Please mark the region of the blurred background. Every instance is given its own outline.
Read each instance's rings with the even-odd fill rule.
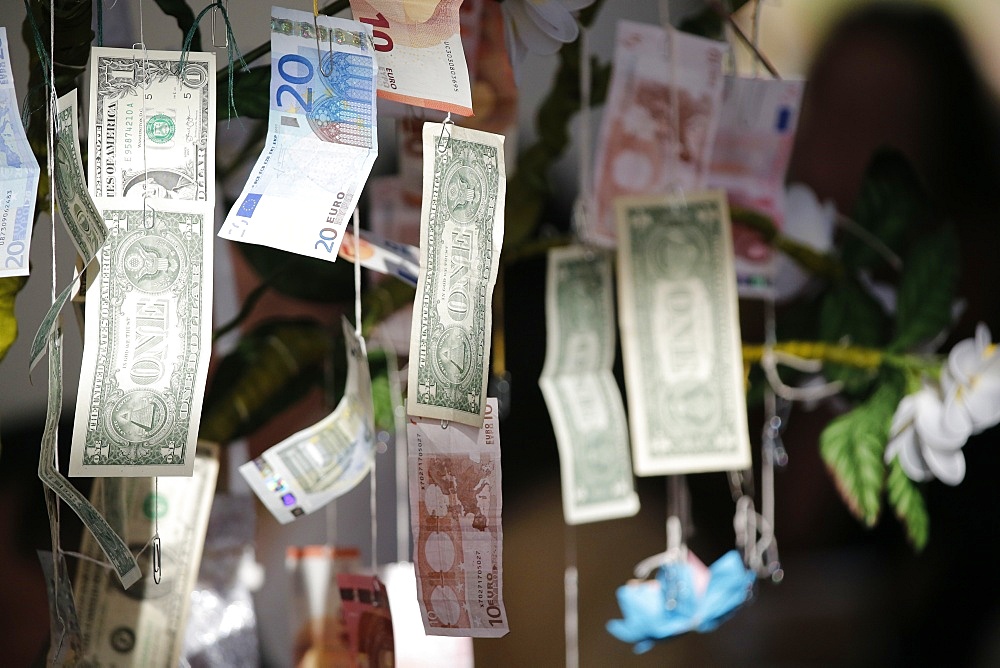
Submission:
[[[544,358],[544,257],[522,261],[506,276],[505,294],[507,365],[512,381],[511,413],[502,423],[504,515],[504,594],[512,632],[504,639],[475,641],[476,662],[481,666],[559,666],[565,661],[563,577],[568,555],[579,567],[580,665],[757,666],[1000,666],[1000,584],[993,558],[1000,534],[1000,503],[994,482],[1000,463],[996,430],[977,436],[965,449],[969,473],[958,488],[932,481],[926,488],[932,533],[926,550],[914,555],[893,517],[866,531],[847,513],[817,453],[817,434],[839,407],[829,403],[809,412],[795,406],[784,439],[790,460],[776,480],[776,531],[785,578],[779,585],[761,581],[752,602],[714,633],[676,638],[639,657],[604,630],[605,621],[621,616],[614,595],[638,561],[665,548],[666,491],[661,478],[638,479],[641,512],[633,518],[567,528],[562,519],[556,445],[537,383]],[[1000,80],[1000,6],[995,0],[873,3],[857,0],[767,0],[760,3],[760,47],[783,77],[808,80],[789,178],[804,182],[843,212],[851,212],[864,168],[874,149],[891,143],[907,155],[959,226],[964,260],[962,290],[971,307],[952,340],[969,336],[975,320],[984,320],[1000,333],[996,227],[1000,203],[1000,161],[996,98]],[[5,665],[31,665],[47,641],[47,609],[35,549],[47,545],[47,522],[35,470],[45,408],[44,370],[27,377],[27,346],[49,302],[48,222],[43,216],[34,230],[31,279],[17,301],[20,338],[0,367],[0,602],[0,645],[8,649]],[[283,564],[286,546],[325,542],[331,515],[318,514],[281,527],[253,500],[257,509],[256,558],[265,568],[265,582],[255,596],[262,665],[289,666],[288,583]],[[733,503],[724,474],[689,475],[693,518],[692,550],[708,564],[733,546]],[[147,47],[178,49],[181,34],[151,1],[120,0],[105,6],[106,45],[130,45],[137,40],[141,6]],[[590,48],[603,62],[610,59],[618,19],[661,23],[665,3],[672,23],[701,8],[701,1],[608,0],[590,30]],[[322,399],[316,398],[230,450],[225,487],[234,494],[248,494],[234,468],[248,457],[314,421],[323,413]],[[556,70],[556,59],[529,56],[520,81],[515,142],[522,149],[535,140],[534,116]],[[545,206],[552,230],[566,231],[577,187],[579,120],[571,123],[574,141],[551,174],[554,196]],[[336,503],[337,543],[360,546],[367,564],[371,544],[367,482]],[[216,325],[238,311],[246,268],[230,244],[217,241]],[[378,455],[379,562],[395,561],[394,455],[392,449]],[[0,0],[19,97],[23,100],[29,58],[20,32],[25,8],[15,0]],[[239,46],[246,51],[268,40],[267,7],[257,3],[232,3],[230,10]],[[72,415],[82,345],[74,329],[66,328],[65,416]],[[381,153],[372,175],[396,172],[396,128],[392,118],[379,124]],[[69,280],[73,261],[71,244],[57,228],[60,286]],[[761,338],[758,303],[742,305],[745,339]],[[236,119],[220,123],[220,152],[237,143],[246,128]],[[262,311],[314,313],[315,306],[262,302]],[[751,436],[758,454],[762,415],[751,415]],[[738,65],[749,72],[750,55],[737,44]],[[739,23],[749,30],[752,2],[738,14]],[[71,420],[59,432],[68,448]],[[596,136],[600,109],[589,130]],[[71,529],[65,547],[80,536]]]

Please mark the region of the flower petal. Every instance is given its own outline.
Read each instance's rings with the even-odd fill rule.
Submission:
[[[943,482],[953,486],[959,484],[964,478],[966,467],[964,456],[961,450],[948,451],[924,447],[921,452],[929,468],[934,475]]]
[[[567,8],[555,0],[527,0],[524,4],[527,13],[534,21],[536,25],[550,37],[558,40],[563,43],[571,42],[576,39],[579,33],[579,27],[576,20]]]
[[[893,417],[890,429],[890,438],[897,436],[901,431],[912,423],[916,410],[916,402],[915,395],[907,395],[902,398],[898,405]]]
[[[911,429],[904,432],[890,442],[887,451],[887,462],[892,461],[888,456],[890,450],[898,454],[900,465],[907,477],[916,482],[923,482],[932,479],[933,475],[926,463],[921,453],[919,444],[916,440],[914,431]]]
[[[958,450],[963,446],[972,432],[972,421],[965,407],[952,395],[944,405],[934,391],[926,388],[914,394],[917,408],[914,419],[914,426],[917,437],[925,450],[931,448],[946,450]]]
[[[973,377],[978,373],[983,361],[981,350],[977,349],[976,341],[972,339],[964,339],[956,344],[949,353],[947,367],[953,377],[954,381],[964,386],[968,385]]]
[[[563,43],[548,35],[535,21],[529,14],[524,3],[510,0],[502,4],[502,8],[506,10],[510,18],[515,35],[530,52],[542,55],[551,55],[557,52]]]
[[[1000,420],[1000,381],[981,377],[973,390],[965,395],[964,405],[971,419],[973,426],[973,433],[978,433],[997,424]]]

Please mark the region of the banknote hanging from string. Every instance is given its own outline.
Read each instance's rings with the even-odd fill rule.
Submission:
[[[355,209],[378,152],[375,95],[378,70],[372,47],[371,26],[359,22],[314,15],[307,12],[274,7],[271,14],[271,51],[270,108],[266,143],[241,193],[218,234],[221,238],[262,245],[332,262],[337,259],[350,216]]]

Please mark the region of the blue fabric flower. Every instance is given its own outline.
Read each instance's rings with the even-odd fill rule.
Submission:
[[[642,653],[652,648],[656,641],[691,631],[706,632],[712,631],[733,614],[750,597],[755,577],[744,565],[739,553],[732,549],[710,566],[707,586],[701,593],[696,589],[694,566],[687,562],[673,562],[665,564],[657,570],[655,579],[631,582],[617,589],[617,597],[624,619],[609,620],[607,630],[621,641],[634,643],[634,652]]]

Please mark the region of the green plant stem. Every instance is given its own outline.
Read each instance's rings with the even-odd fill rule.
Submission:
[[[940,371],[941,361],[939,357],[907,354],[895,354],[871,347],[847,345],[817,341],[792,340],[777,343],[772,347],[772,351],[784,353],[800,358],[842,365],[860,369],[876,369],[885,364],[901,370],[922,374],[936,375]],[[759,364],[767,347],[757,344],[742,344],[742,353],[744,364]]]

